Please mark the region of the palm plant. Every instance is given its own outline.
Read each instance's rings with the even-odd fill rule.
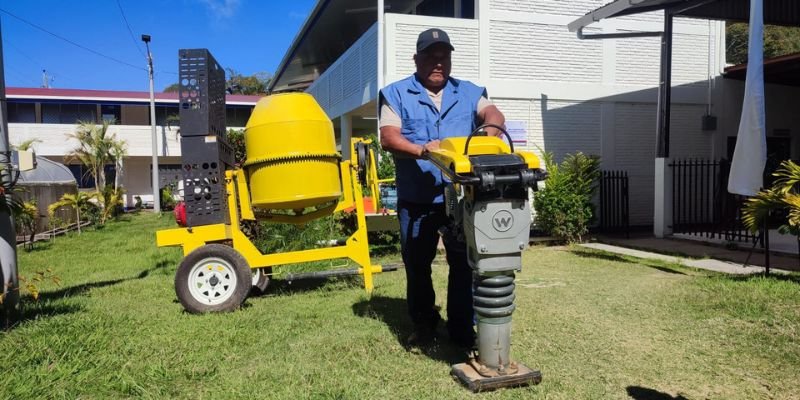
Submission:
[[[114,135],[108,132],[111,121],[104,120],[100,126],[90,121],[80,121],[78,126],[74,133],[68,134],[68,137],[74,139],[78,142],[78,147],[72,150],[67,156],[68,160],[78,160],[88,169],[88,173],[92,176],[95,181],[96,192],[98,197],[102,196],[101,192],[104,187],[106,182],[105,169],[105,165],[111,163],[114,159],[112,152],[116,139]]]
[[[115,170],[116,170],[114,182],[114,191],[117,192],[120,186],[120,179],[123,174],[123,170],[124,166],[123,163],[124,159],[127,155],[127,143],[123,140],[113,140],[111,144],[110,153],[112,157],[115,164]],[[106,206],[104,203],[104,207]]]
[[[48,211],[51,219],[53,218],[56,211],[60,208],[65,207],[70,208],[75,210],[78,227],[78,233],[81,234],[81,210],[89,206],[91,199],[96,198],[97,195],[79,191],[79,192],[73,194],[69,193],[65,193],[59,200],[48,207]]]
[[[41,143],[43,142],[39,139],[35,138],[31,138],[26,140],[17,145],[12,146],[13,149],[20,151],[24,151],[33,150],[34,145],[37,143]]]
[[[126,191],[122,188],[117,187],[113,188],[109,186],[104,189],[102,198],[103,208],[100,214],[100,223],[103,224],[109,219],[117,215],[115,214],[123,204],[123,196]]]
[[[33,249],[33,243],[36,233],[36,229],[39,218],[38,208],[36,199],[33,200],[21,202],[21,207],[13,213],[14,218],[18,233],[23,232],[30,235],[27,245],[29,249]]]
[[[787,210],[787,221],[778,229],[783,233],[789,233],[800,237],[800,166],[790,160],[782,161],[780,166],[772,175],[777,178],[770,188],[764,189],[746,202],[743,212],[743,221],[746,227],[752,232],[756,232],[762,226],[770,213],[777,210]]]

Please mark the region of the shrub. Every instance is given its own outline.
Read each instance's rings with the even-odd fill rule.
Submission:
[[[580,241],[582,236],[588,232],[588,227],[594,216],[594,207],[591,200],[595,193],[600,175],[599,162],[599,157],[587,155],[580,152],[571,155],[567,155],[560,165],[555,162],[552,153],[544,152],[543,159],[549,175],[544,187],[534,194],[534,207],[536,211],[536,225],[549,234],[561,240],[571,243]]]

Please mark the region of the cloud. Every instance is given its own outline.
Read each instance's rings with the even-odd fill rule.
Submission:
[[[233,17],[237,10],[239,6],[240,2],[239,0],[200,0],[200,2],[206,6],[211,14],[220,19]]]
[[[294,11],[290,11],[292,12],[289,12],[288,17],[294,19],[305,19],[306,17],[306,15],[302,13]]]

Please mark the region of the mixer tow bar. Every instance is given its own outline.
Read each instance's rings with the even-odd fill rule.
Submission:
[[[502,128],[494,125],[484,125],[467,137],[449,138],[442,140],[439,149],[429,153],[428,158],[450,181],[445,190],[447,212],[457,230],[462,233],[467,247],[468,262],[473,271],[473,308],[477,318],[478,336],[476,350],[471,351],[468,362],[452,365],[451,374],[470,390],[476,392],[501,388],[537,384],[543,379],[540,373],[510,359],[512,313],[515,308],[514,280],[516,271],[521,271],[521,256],[528,244],[531,216],[528,198],[528,188],[536,189],[536,182],[546,179],[546,173],[540,169],[539,159],[531,152],[514,152],[512,139]],[[487,126],[499,128],[509,140],[509,145],[498,137],[474,136],[477,131]]]

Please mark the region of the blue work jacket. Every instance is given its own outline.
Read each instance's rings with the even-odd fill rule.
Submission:
[[[391,84],[380,91],[380,102],[387,104],[401,117],[401,132],[406,139],[415,144],[423,145],[431,141],[452,137],[469,135],[477,126],[477,106],[481,97],[486,97],[486,90],[468,81],[460,80],[450,77],[443,90],[441,109],[437,109],[424,87],[414,74],[409,77]],[[399,200],[420,204],[442,203],[444,199],[443,193],[446,181],[443,177],[441,171],[429,161],[399,156],[395,156],[397,195]]]

